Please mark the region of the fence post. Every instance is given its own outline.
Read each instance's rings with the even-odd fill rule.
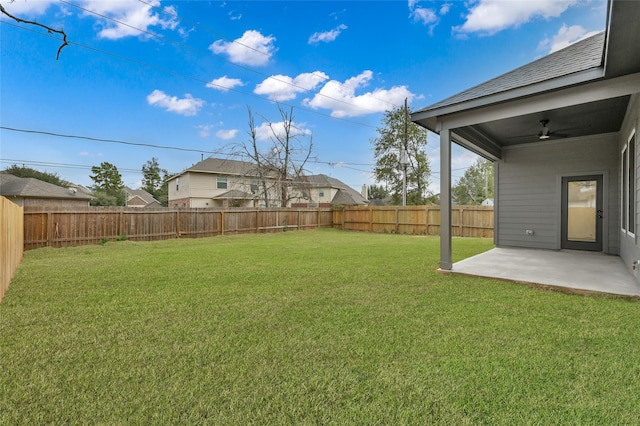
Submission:
[[[259,231],[259,210],[260,209],[256,208],[255,213],[256,231],[257,234]]]
[[[369,232],[373,232],[373,209],[372,207],[368,207],[369,213],[370,213],[369,228]]]
[[[463,226],[463,216],[464,210],[465,209],[461,208],[459,210],[459,223],[460,237],[464,237],[463,231],[464,233]]]
[[[425,235],[429,235],[429,207],[427,206],[425,206],[426,217],[425,218]]]
[[[219,214],[219,233],[220,235],[224,235],[224,211],[220,211]]]
[[[53,219],[52,214],[51,212],[47,212],[47,247],[53,247]]]
[[[399,209],[397,206],[395,209],[395,233],[399,233]]]
[[[124,211],[122,210],[121,209],[119,213],[118,224],[118,228],[116,233],[116,237],[123,234],[124,222]]]
[[[176,234],[177,238],[180,238],[181,236],[180,220],[181,220],[180,214],[180,210],[176,210]]]

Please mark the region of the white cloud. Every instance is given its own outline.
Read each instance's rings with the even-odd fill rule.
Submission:
[[[56,0],[43,0],[35,1],[31,0],[27,1],[21,0],[11,2],[7,2],[3,1],[2,4],[6,11],[15,16],[20,17],[30,17],[40,15],[46,12],[46,11],[51,4],[58,3]]]
[[[194,126],[199,130],[198,134],[200,138],[204,138],[209,137],[211,129],[215,126],[208,124],[204,125],[202,125]]]
[[[311,99],[305,99],[303,103],[307,106],[316,109],[320,108],[332,110],[331,117],[352,117],[383,112],[403,103],[406,98],[411,100],[416,96],[408,90],[406,86],[395,86],[390,89],[378,89],[356,96],[356,89],[366,86],[372,78],[372,72],[368,70],[347,80],[343,83],[333,80],[326,83],[319,92]]]
[[[181,99],[174,96],[169,96],[162,91],[157,89],[147,96],[147,101],[150,105],[163,108],[170,112],[173,112],[181,115],[190,116],[196,115],[205,103],[202,99],[195,98],[190,94],[185,94],[185,97]]]
[[[225,75],[225,76],[215,79],[210,82],[206,84],[206,87],[222,91],[227,91],[235,88],[239,86],[243,86],[245,84],[239,79],[230,78]]]
[[[321,42],[326,42],[326,43],[334,41],[341,33],[344,29],[345,31],[348,27],[346,25],[342,24],[334,29],[326,32],[317,32],[311,35],[308,41],[309,44],[317,44]]]
[[[423,24],[431,24],[437,22],[438,18],[434,10],[420,7],[417,7],[411,11],[410,15],[414,20],[415,22],[419,22]]]
[[[267,95],[270,100],[277,101],[287,101],[295,98],[297,94],[315,89],[321,82],[327,80],[328,77],[325,73],[318,71],[311,73],[304,73],[293,78],[283,75],[275,75],[268,78],[256,86],[254,93],[261,95]]]
[[[131,36],[149,36],[139,30],[152,32],[151,27],[158,27],[173,30],[178,26],[178,21],[176,17],[176,9],[172,6],[168,6],[162,9],[168,13],[156,13],[153,7],[160,7],[160,0],[148,0],[147,4],[138,2],[103,0],[82,0],[82,6],[94,12],[122,22],[123,24],[117,23],[98,17],[92,13],[86,12],[83,16],[88,16],[98,19],[102,27],[98,33],[98,37],[113,40]]]
[[[415,21],[424,25],[430,25],[431,32],[435,27],[439,21],[438,15],[434,9],[419,6],[419,0],[408,0],[408,7],[410,11],[409,17]],[[440,13],[444,15],[448,12],[450,6],[449,4],[445,4],[441,6]]]
[[[541,17],[546,19],[559,16],[566,10],[577,2],[577,0],[546,0],[524,1],[486,0],[480,0],[474,3],[469,12],[463,25],[453,29],[463,33],[480,32],[492,34],[511,27],[517,27],[537,17]]]
[[[235,129],[222,129],[216,132],[216,136],[220,138],[225,140],[229,140],[235,138],[239,130]]]
[[[442,5],[439,12],[440,12],[440,15],[446,15],[449,11],[451,7],[451,5],[450,3],[446,3]]]
[[[91,153],[87,151],[84,151],[79,153],[80,156],[93,157],[102,157],[103,155],[103,153]]]
[[[539,50],[548,50],[549,54],[562,49],[574,43],[589,37],[597,33],[598,32],[588,32],[580,25],[567,26],[563,24],[558,33],[551,38],[547,38],[540,43],[538,47]]]
[[[217,40],[208,47],[214,54],[224,54],[228,55],[231,62],[241,64],[256,66],[266,65],[270,58],[277,50],[274,45],[276,38],[272,36],[263,36],[260,32],[253,30],[246,30],[242,37],[230,42],[223,40]]]
[[[267,141],[271,139],[275,133],[279,136],[284,135],[285,131],[284,122],[271,123],[263,122],[260,126],[256,127],[256,139],[259,141]],[[291,122],[290,137],[305,136],[309,136],[312,134],[311,130],[305,128],[306,123],[297,123]]]

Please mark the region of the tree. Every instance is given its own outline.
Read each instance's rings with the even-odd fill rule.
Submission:
[[[464,174],[452,188],[452,194],[457,203],[461,205],[480,205],[484,200],[493,198],[494,194],[494,170],[493,163],[489,160],[480,157],[476,162],[467,169]]]
[[[71,183],[61,178],[58,174],[54,173],[45,172],[39,171],[35,169],[23,166],[19,166],[14,164],[2,171],[5,173],[11,174],[18,177],[27,178],[33,178],[47,182],[56,185],[64,187],[68,187],[72,185]]]
[[[374,173],[377,182],[381,183],[385,190],[391,194],[393,203],[397,205],[402,203],[402,197],[404,168],[401,162],[403,149],[407,152],[407,205],[414,205],[424,204],[429,196],[428,189],[430,170],[429,162],[424,149],[427,143],[427,133],[425,129],[408,121],[406,108],[399,107],[386,112],[383,118],[381,127],[377,129],[379,135],[370,141],[374,147],[374,155],[376,162]]]
[[[277,191],[279,206],[287,206],[291,199],[296,198],[299,194],[294,193],[290,190],[293,185],[301,189],[301,183],[305,181],[304,172],[305,165],[311,156],[313,148],[312,136],[297,128],[294,121],[293,106],[287,111],[278,104],[278,109],[282,121],[275,123],[267,120],[266,124],[269,129],[271,143],[261,150],[258,143],[258,130],[255,126],[254,118],[250,108],[248,109],[249,117],[249,132],[250,140],[240,145],[243,155],[248,156],[255,164],[260,183],[260,197],[263,198],[266,206],[271,205],[269,195]]]
[[[381,185],[369,185],[368,190],[367,188],[368,196],[369,200],[382,200],[388,197],[389,196],[389,192]]]
[[[89,176],[94,182],[92,189],[98,193],[101,193],[99,197],[94,200],[93,205],[117,205],[124,206],[126,196],[124,190],[124,184],[116,166],[107,162],[102,162],[99,167],[94,165],[91,169],[93,175]],[[113,203],[115,199],[115,204],[99,204],[102,200],[106,200],[105,202]]]
[[[166,206],[168,202],[168,186],[167,181],[169,174],[167,170],[160,168],[157,158],[153,157],[152,159],[147,161],[142,167],[143,180],[142,178],[143,189],[149,193],[164,206]]]

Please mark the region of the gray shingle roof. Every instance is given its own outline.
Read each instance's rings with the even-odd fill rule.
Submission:
[[[605,32],[603,31],[530,63],[438,102],[422,109],[418,112],[432,110],[464,102],[546,81],[602,66],[605,37]]]
[[[155,203],[153,202],[160,204],[159,201],[154,198],[151,194],[146,191],[142,189],[135,190],[127,187],[124,188],[126,192],[130,197],[137,196],[147,203],[148,204]]]
[[[256,165],[252,163],[242,161],[216,158],[208,158],[187,169],[186,172],[200,172],[225,174],[247,176],[252,176],[256,174]]]
[[[339,180],[323,174],[308,176],[306,179],[309,184],[314,187],[326,187],[338,189],[338,190],[331,202],[333,204],[346,204],[350,205],[359,204],[366,204],[367,200],[358,192],[349,186]]]
[[[191,167],[178,174],[171,176],[170,181],[187,173],[202,173],[226,175],[231,175],[249,177],[258,177],[258,172],[257,167],[254,163],[228,159],[212,158],[208,158],[195,164]]]
[[[15,196],[29,198],[47,198],[62,199],[89,200],[93,197],[76,190],[72,190],[33,178],[22,178],[6,173],[0,173],[0,195],[7,196]]]

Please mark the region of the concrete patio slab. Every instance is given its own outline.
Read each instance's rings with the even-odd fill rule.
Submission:
[[[556,287],[581,293],[591,292],[633,296],[640,296],[640,284],[625,266],[620,257],[601,253],[567,250],[554,251],[549,250],[514,248],[496,248],[454,264],[452,270],[447,272],[525,283]]]

